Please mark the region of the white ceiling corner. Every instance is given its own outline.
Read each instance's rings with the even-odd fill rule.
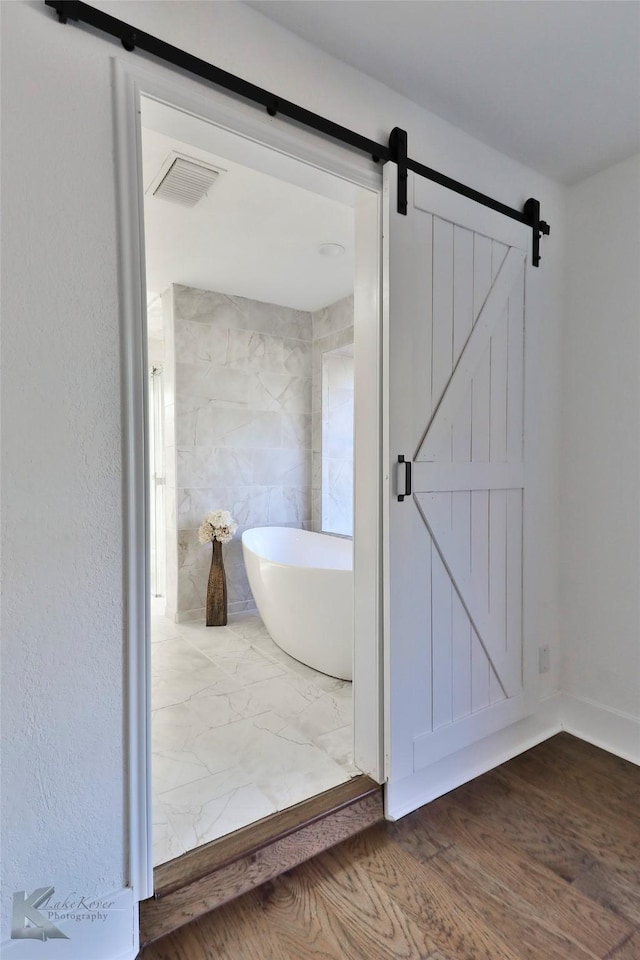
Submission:
[[[636,0],[414,0],[304,0],[258,0],[247,5],[328,53],[381,82],[501,152],[562,183],[571,184],[640,151],[640,3]]]

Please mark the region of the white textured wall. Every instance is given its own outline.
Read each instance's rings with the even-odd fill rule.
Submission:
[[[86,887],[88,895],[120,888],[125,880],[122,533],[120,379],[112,124],[109,63],[101,41],[81,35],[71,54],[44,4],[2,4],[2,712],[2,908],[6,919],[12,892],[51,883],[60,891]]]
[[[75,25],[60,26],[51,10],[37,0],[2,4],[3,492],[4,523],[2,636],[4,685],[3,876],[8,892],[50,881],[105,892],[126,882],[126,852],[122,579],[120,359],[114,182],[114,154],[110,56],[133,60],[118,44]],[[501,155],[377,83],[329,57],[238,3],[149,2],[95,3],[111,13],[371,137],[384,139],[396,124],[408,130],[411,155],[517,207],[530,195],[538,196],[553,233],[543,243],[542,269],[532,271],[527,292],[544,376],[534,389],[538,414],[528,447],[541,469],[529,494],[539,517],[537,558],[530,574],[540,635],[555,645],[558,621],[557,587],[559,346],[563,265],[563,189]],[[1,905],[5,918],[10,905],[5,891]]]
[[[568,289],[564,352],[564,414],[562,523],[563,690],[640,719],[640,165],[640,154],[584,181],[568,190]]]

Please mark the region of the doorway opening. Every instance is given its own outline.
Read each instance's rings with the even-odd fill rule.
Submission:
[[[318,168],[279,153],[144,95],[141,99],[142,184],[144,195],[147,321],[150,578],[151,757],[154,867],[365,773],[380,776],[370,763],[372,731],[377,735],[379,698],[370,694],[377,679],[378,636],[368,628],[377,618],[377,590],[359,604],[354,592],[354,554],[370,548],[378,533],[358,520],[376,495],[362,473],[375,447],[358,425],[365,408],[359,398],[378,396],[376,332],[358,326],[376,307],[377,243],[362,242],[362,218],[372,223],[372,192]],[[221,535],[227,597],[207,627],[211,515],[230,528]]]

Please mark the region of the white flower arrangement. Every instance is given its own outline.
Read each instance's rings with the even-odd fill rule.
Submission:
[[[199,540],[202,545],[216,540],[222,543],[226,543],[230,541],[238,526],[228,511],[222,510],[218,510],[208,513],[199,529]]]

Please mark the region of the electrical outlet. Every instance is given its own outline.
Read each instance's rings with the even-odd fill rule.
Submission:
[[[542,674],[550,672],[550,649],[549,645],[539,646],[539,674]]]

